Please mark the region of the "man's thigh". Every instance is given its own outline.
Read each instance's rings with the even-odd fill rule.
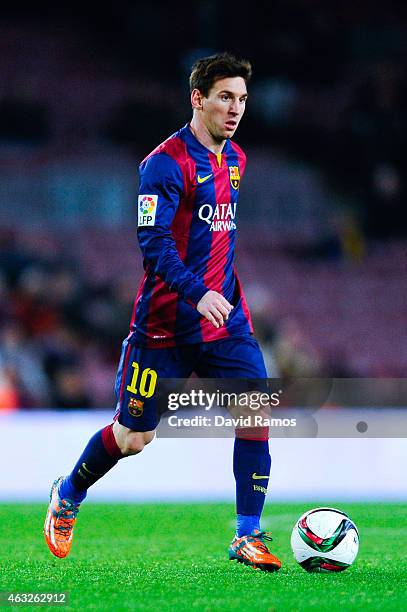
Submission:
[[[115,418],[119,423],[132,430],[139,432],[152,431],[157,427],[159,419],[159,410],[157,390],[157,384],[160,379],[184,379],[190,376],[194,368],[194,362],[191,354],[187,354],[178,348],[148,348],[138,346],[130,335],[123,343],[121,356],[116,378],[115,391],[117,401]]]
[[[267,378],[267,373],[262,353],[257,341],[253,336],[246,336],[232,337],[217,341],[211,342],[206,344],[201,354],[195,370],[198,376],[205,378],[226,378],[263,379]]]
[[[234,379],[219,384],[223,391],[235,394],[240,398],[247,398],[244,402],[232,402],[224,406],[234,418],[251,416],[250,425],[243,427],[236,427],[235,432],[237,437],[256,440],[267,440],[269,435],[268,426],[256,425],[254,419],[255,414],[250,407],[252,394],[258,399],[259,393],[269,393],[266,368],[261,350],[254,336],[242,336],[240,337],[233,337],[209,343],[205,347],[195,370],[201,378],[215,378]]]

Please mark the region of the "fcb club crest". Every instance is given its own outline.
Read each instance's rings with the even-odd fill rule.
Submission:
[[[130,400],[128,404],[128,410],[131,416],[138,417],[139,417],[143,414],[144,406],[144,402],[135,398],[130,398]]]
[[[230,183],[235,190],[239,189],[240,182],[240,178],[239,167],[237,166],[229,166]]]

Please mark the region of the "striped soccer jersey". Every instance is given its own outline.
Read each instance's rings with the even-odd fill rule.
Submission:
[[[142,253],[145,272],[135,300],[130,330],[139,345],[155,348],[213,341],[232,336],[249,334],[253,331],[249,311],[234,265],[234,253],[236,234],[236,215],[240,181],[245,169],[245,155],[239,146],[227,139],[222,154],[213,153],[198,141],[187,124],[151,152],[140,165],[140,185],[138,201],[138,239]],[[197,312],[196,306],[207,290],[214,290],[222,294],[234,307],[224,325],[219,330]]]

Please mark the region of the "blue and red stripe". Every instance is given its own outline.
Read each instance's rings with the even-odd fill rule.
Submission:
[[[245,155],[239,147],[230,141],[226,142],[219,167],[217,156],[201,144],[192,133],[189,126],[185,126],[153,151],[142,163],[147,178],[144,184],[150,186],[152,190],[142,192],[152,194],[158,178],[153,168],[167,171],[167,163],[163,160],[161,167],[147,162],[156,154],[161,161],[167,155],[171,160],[168,168],[173,174],[171,180],[179,180],[181,194],[178,201],[164,197],[170,208],[165,207],[160,210],[176,211],[170,226],[163,225],[153,230],[159,230],[155,237],[152,232],[143,234],[143,245],[145,250],[146,272],[136,298],[130,328],[137,333],[137,342],[154,348],[174,346],[178,343],[192,343],[207,342],[242,333],[250,333],[252,329],[249,310],[233,265],[236,230],[214,227],[212,221],[237,222],[229,216],[213,217],[216,209],[226,211],[226,207],[237,204],[238,192],[231,183],[229,166],[238,166],[241,178],[245,169]],[[183,289],[190,285],[190,295],[198,299],[205,287],[219,292],[235,305],[235,310],[226,325],[219,329],[215,328],[195,310],[186,296],[182,297],[179,292],[171,289],[174,277],[164,270],[163,277],[159,276],[161,261],[168,260],[168,238],[171,232],[176,253],[192,277],[191,286],[184,274]],[[153,265],[149,265],[148,251],[150,238],[157,253],[157,236],[162,236],[166,244],[165,258],[152,259]],[[202,206],[206,213],[212,210],[210,223],[202,217]],[[168,175],[159,173],[165,180]],[[175,269],[181,269],[175,263]],[[206,179],[197,181],[198,177]]]

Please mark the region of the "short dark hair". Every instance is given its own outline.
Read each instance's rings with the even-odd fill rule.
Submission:
[[[251,77],[252,69],[250,62],[243,59],[239,59],[226,52],[225,53],[217,54],[197,60],[193,65],[189,81],[190,87],[190,91],[197,89],[206,97],[216,81],[223,78],[234,77],[242,77],[247,84]]]

